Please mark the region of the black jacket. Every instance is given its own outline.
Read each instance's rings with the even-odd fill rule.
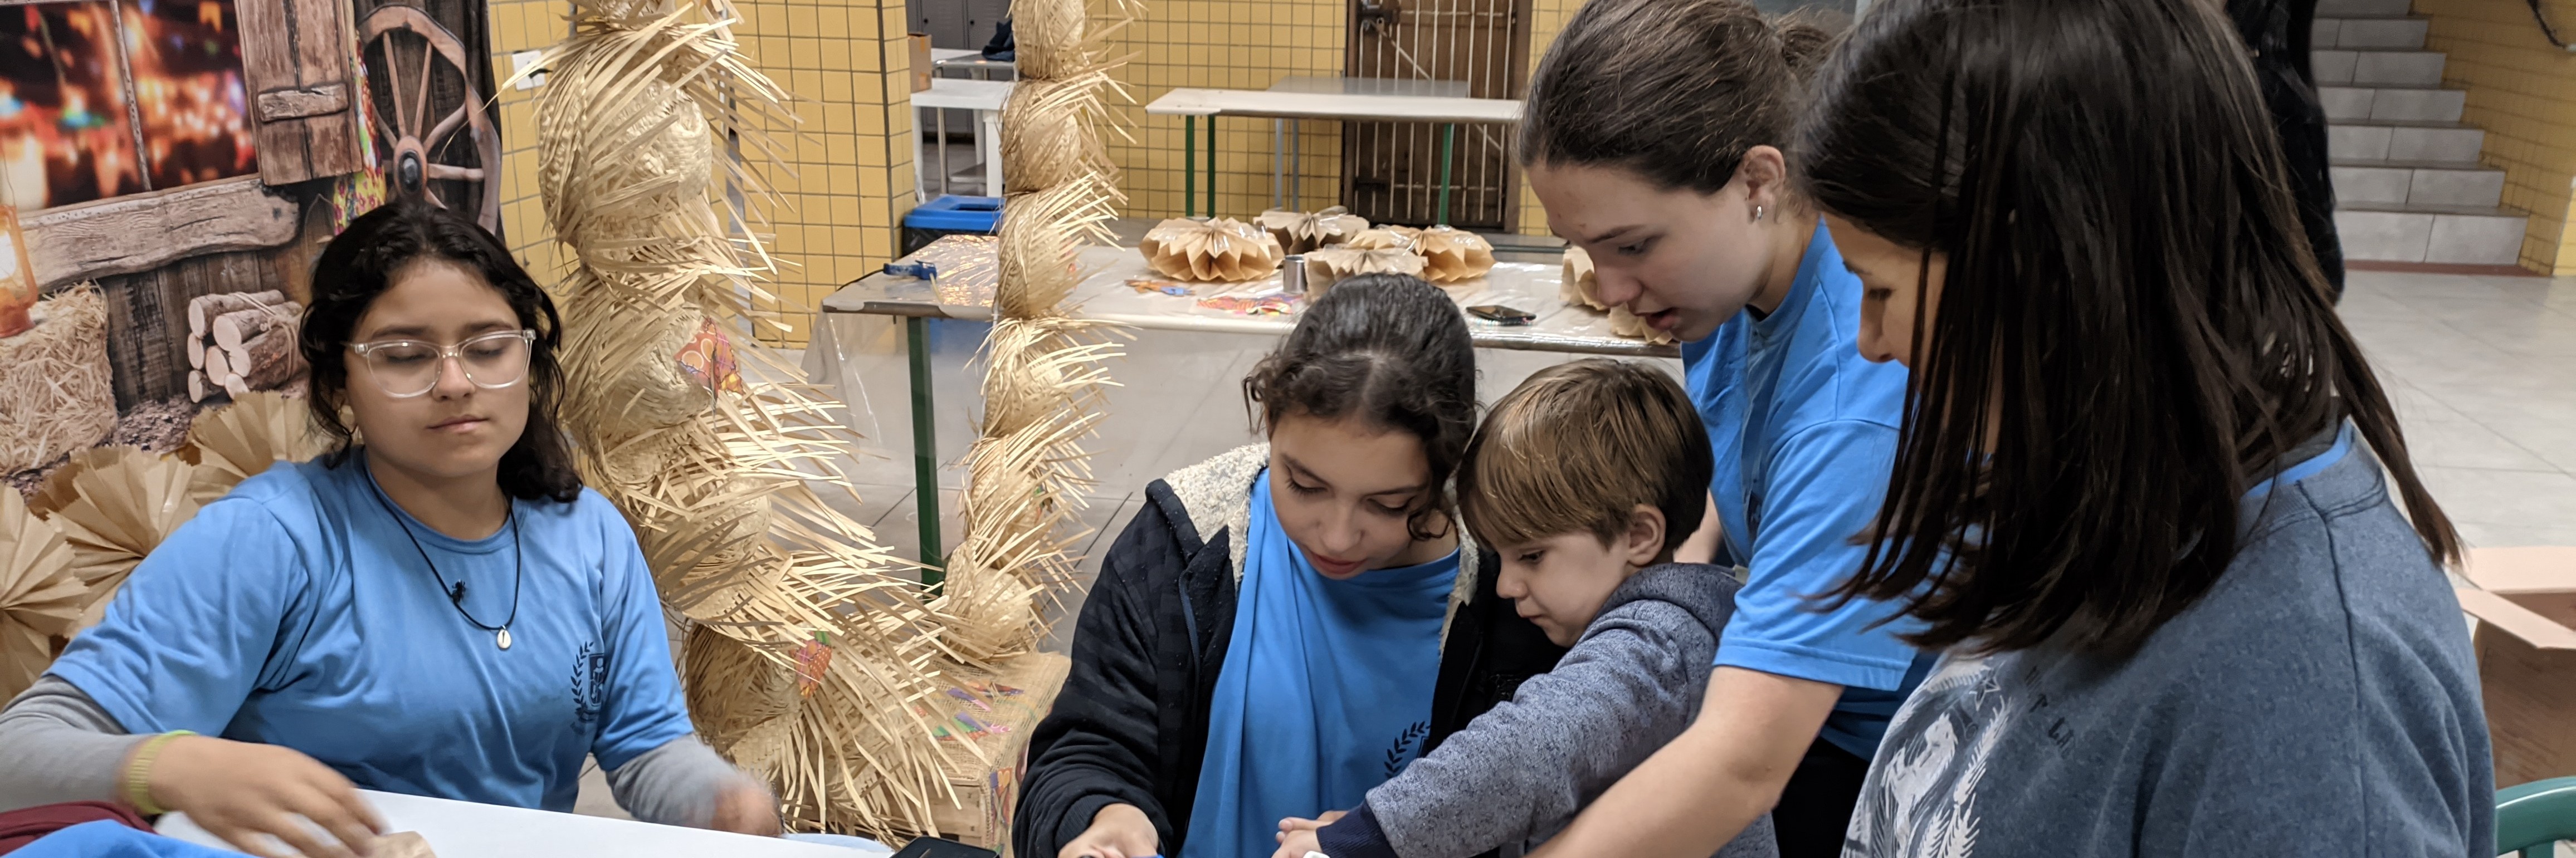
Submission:
[[[1156,823],[1163,856],[1180,854],[1207,742],[1212,694],[1229,645],[1236,603],[1238,526],[1224,522],[1227,510],[1201,509],[1196,514],[1216,519],[1203,527],[1170,482],[1158,479],[1147,487],[1147,501],[1107,553],[1099,576],[1077,622],[1068,679],[1050,714],[1033,733],[1012,833],[1014,855],[1049,858],[1087,829],[1095,813],[1113,803],[1133,804]],[[1494,592],[1500,565],[1490,552],[1480,552],[1473,596],[1456,608],[1444,640],[1431,725],[1423,753],[1515,691],[1522,680],[1550,670],[1563,652]],[[1238,490],[1248,502],[1251,481],[1238,467],[1221,479],[1222,493]],[[1248,448],[1210,462],[1212,466],[1259,448]]]
[[[2338,300],[2344,284],[2344,264],[2334,213],[2337,206],[2328,147],[2328,122],[2314,86],[2310,44],[2317,0],[2228,0],[2225,11],[2249,50],[2260,93],[2273,120],[2294,202],[2318,263]]]

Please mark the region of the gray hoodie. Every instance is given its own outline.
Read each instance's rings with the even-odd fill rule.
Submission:
[[[1507,855],[1556,835],[1587,804],[1685,729],[1696,716],[1710,675],[1719,634],[1731,616],[1737,583],[1728,569],[1709,565],[1671,564],[1642,570],[1620,586],[1554,670],[1523,682],[1512,696],[1410,764],[1399,776],[1369,791],[1361,808],[1319,832],[1319,843],[1330,858],[1464,858],[1501,847]],[[1723,858],[1773,858],[1777,851],[1771,820],[1762,816],[1717,854]]]

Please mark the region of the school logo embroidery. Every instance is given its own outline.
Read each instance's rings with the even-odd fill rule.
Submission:
[[[1387,780],[1396,777],[1411,760],[1418,756],[1421,743],[1428,735],[1428,721],[1414,723],[1401,732],[1386,753],[1384,763],[1384,773]]]
[[[1998,664],[1988,659],[1947,661],[1927,679],[1890,726],[1883,744],[1881,768],[1873,771],[1855,812],[1844,855],[1877,858],[1960,858],[1973,854],[1982,823],[1976,803],[1978,788],[2000,738],[2012,730],[2021,713],[1998,679]]]
[[[608,680],[609,656],[596,642],[584,643],[575,657],[571,678],[571,694],[574,705],[574,725],[580,729],[588,729],[597,723],[605,709]]]

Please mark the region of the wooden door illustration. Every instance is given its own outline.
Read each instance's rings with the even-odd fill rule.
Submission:
[[[1345,75],[1372,80],[1378,90],[1398,93],[1485,98],[1520,98],[1526,82],[1529,0],[1350,0]],[[1343,125],[1343,198],[1354,212],[1374,222],[1429,226],[1435,219],[1441,185],[1442,126],[1434,123],[1348,122]],[[1509,153],[1510,126],[1464,124],[1456,126],[1449,175],[1449,223],[1467,229],[1505,230],[1516,226],[1517,177]]]
[[[473,217],[488,230],[499,233],[501,151],[496,118],[491,108],[492,86],[484,5],[478,0],[426,0],[420,3],[355,0],[358,12],[357,37],[370,100],[370,130],[386,185],[391,194],[419,197]]]

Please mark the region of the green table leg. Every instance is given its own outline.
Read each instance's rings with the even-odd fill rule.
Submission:
[[[1440,182],[1437,200],[1437,210],[1436,225],[1449,225],[1449,205],[1450,201],[1455,124],[1444,124],[1442,137],[1440,159]]]
[[[1195,151],[1196,129],[1196,116],[1184,115],[1184,217],[1195,217],[1196,189],[1196,165],[1197,161]]]
[[[1218,215],[1217,197],[1218,185],[1217,159],[1218,155],[1216,120],[1215,115],[1209,115],[1208,134],[1206,200],[1206,210],[1211,219]]]
[[[940,515],[931,372],[928,351],[926,318],[914,316],[905,319],[909,363],[918,527],[920,543],[919,559],[926,567],[921,580],[935,591],[944,580]]]

